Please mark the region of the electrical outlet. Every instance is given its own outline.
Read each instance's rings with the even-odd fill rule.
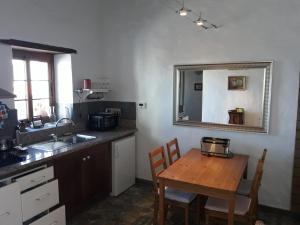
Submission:
[[[139,109],[146,109],[147,107],[147,103],[145,102],[139,102],[137,106],[138,106]]]

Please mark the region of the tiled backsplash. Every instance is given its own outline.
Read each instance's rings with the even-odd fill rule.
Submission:
[[[108,101],[101,101],[99,102],[91,102],[77,103],[70,105],[61,105],[63,104],[57,105],[58,118],[59,117],[60,118],[66,116],[70,116],[76,123],[81,122],[86,123],[86,122],[88,118],[88,113],[91,113],[104,112],[106,108],[120,108],[121,110],[121,120],[126,120],[135,121],[136,119],[136,103],[134,102],[130,102]]]
[[[134,102],[127,102],[109,101],[104,101],[97,104],[96,104],[93,102],[89,102],[88,105],[88,111],[91,113],[103,112],[107,108],[120,108],[121,110],[121,119],[134,120],[136,120],[136,103]]]

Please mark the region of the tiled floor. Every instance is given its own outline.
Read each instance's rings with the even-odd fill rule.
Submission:
[[[114,197],[109,197],[102,201],[91,206],[90,208],[68,221],[68,225],[151,225],[153,212],[152,205],[153,205],[152,190],[152,186],[147,183],[138,183],[123,194],[116,198]],[[259,218],[263,220],[266,225],[300,225],[300,217],[290,216],[285,213],[275,212],[265,209],[259,212]],[[183,225],[183,214],[182,210],[177,210],[168,214],[167,225]],[[191,212],[190,225],[195,225],[195,215]],[[224,222],[213,221],[212,225],[224,224]]]

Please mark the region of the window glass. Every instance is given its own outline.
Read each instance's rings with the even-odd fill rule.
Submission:
[[[15,101],[15,107],[17,110],[18,116],[18,120],[20,120],[27,119],[28,117],[28,112],[27,101]]]
[[[13,66],[13,75],[14,80],[27,80],[26,71],[26,61],[17,59],[13,59],[15,60],[12,60]]]
[[[33,52],[13,49],[13,58],[12,62],[13,66],[13,83],[14,93],[17,97],[15,99],[15,107],[17,110],[19,120],[26,119],[30,120],[35,116],[40,116],[44,117],[49,116],[50,112],[50,103],[53,97],[50,91],[51,90],[54,90],[54,86],[50,89],[50,85],[53,84],[52,79],[53,75],[49,69],[53,67],[53,55],[47,53]]]
[[[49,106],[50,104],[49,99],[42,99],[40,100],[33,100],[33,116],[49,116],[50,110],[50,106]]]
[[[48,80],[48,63],[46,62],[34,61],[30,61],[30,68],[31,76],[31,80]]]
[[[16,100],[23,100],[27,99],[27,81],[14,81],[13,84],[13,91],[16,96],[18,96],[14,99]]]
[[[31,82],[32,92],[32,98],[35,99],[45,98],[49,98],[49,82],[47,81],[33,81]]]

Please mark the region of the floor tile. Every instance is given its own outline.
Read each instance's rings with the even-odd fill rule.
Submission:
[[[90,208],[72,218],[67,224],[70,225],[152,225],[153,207],[152,185],[144,182],[139,182],[121,195],[117,197],[108,197],[102,201],[94,203]],[[269,210],[260,209],[259,214],[259,218],[264,221],[266,225],[300,225],[300,219],[285,213],[273,212]],[[167,225],[184,225],[184,214],[182,210],[179,209],[172,211],[168,214]],[[196,225],[195,220],[195,213],[191,212],[190,225]],[[223,221],[213,221],[213,225],[224,225],[227,223]],[[200,224],[204,224],[203,220]]]

